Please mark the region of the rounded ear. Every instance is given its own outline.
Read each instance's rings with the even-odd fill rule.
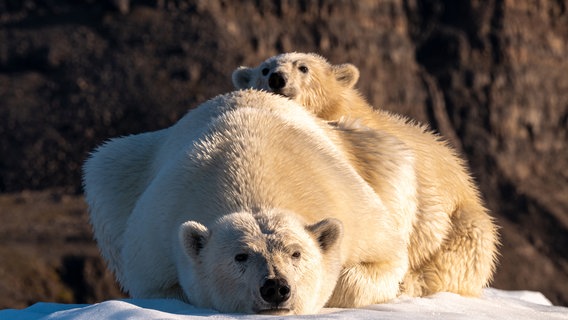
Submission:
[[[337,219],[328,218],[320,221],[314,224],[306,226],[306,230],[312,234],[317,240],[322,251],[326,252],[340,243],[343,235],[343,226],[341,221]]]
[[[358,68],[351,64],[347,64],[335,65],[332,67],[335,78],[341,85],[348,88],[352,88],[357,82],[360,74]]]
[[[249,87],[250,81],[253,75],[253,70],[254,69],[242,66],[233,71],[232,76],[232,80],[233,84],[236,89],[244,89]]]
[[[179,240],[183,249],[187,256],[193,259],[197,258],[197,257],[207,242],[209,238],[210,234],[209,230],[203,225],[195,221],[187,221],[180,226],[179,231]]]

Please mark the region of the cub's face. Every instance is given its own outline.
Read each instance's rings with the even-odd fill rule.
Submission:
[[[190,302],[198,306],[213,308],[223,312],[236,312],[266,314],[299,314],[314,313],[322,308],[334,289],[341,268],[339,250],[342,233],[342,223],[334,219],[326,219],[312,225],[305,225],[295,218],[293,213],[279,211],[266,214],[235,213],[224,217],[208,228],[195,221],[186,222],[180,228],[180,241],[189,261],[188,267],[180,271],[180,282]]]
[[[359,70],[351,64],[331,65],[321,56],[309,53],[286,53],[269,58],[255,68],[240,67],[233,72],[232,79],[234,86],[238,89],[252,88],[277,93],[294,100],[318,116],[331,104],[330,97],[337,97],[342,89],[352,89],[359,77]]]

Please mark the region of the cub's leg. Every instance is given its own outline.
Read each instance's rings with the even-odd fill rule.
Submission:
[[[336,122],[329,122],[336,130],[340,139],[337,144],[343,148],[351,163],[358,173],[374,190],[388,209],[388,217],[393,223],[394,229],[401,240],[401,244],[385,243],[381,235],[384,230],[375,230],[377,236],[372,245],[374,249],[384,246],[390,247],[393,251],[387,255],[378,253],[372,257],[364,257],[362,262],[344,267],[332,296],[326,304],[330,307],[355,307],[384,302],[396,297],[399,292],[402,280],[408,269],[408,245],[412,228],[417,212],[417,183],[414,153],[407,145],[397,138],[385,132],[366,127],[357,120],[349,119],[342,119]],[[377,212],[377,218],[381,219],[381,213]],[[375,251],[369,247],[367,251]]]
[[[343,269],[334,291],[326,306],[331,307],[353,308],[373,304],[382,303],[394,298],[399,294],[400,284],[407,269],[405,263],[398,265],[392,262],[373,262],[371,263],[360,263],[350,267]]]
[[[430,259],[414,270],[409,271],[405,278],[403,286],[403,292],[412,296],[423,296],[444,291],[457,293],[466,296],[479,296],[483,287],[487,286],[491,279],[496,265],[498,237],[496,227],[484,208],[475,201],[468,204],[464,204],[451,216],[451,228],[439,250],[434,253]]]

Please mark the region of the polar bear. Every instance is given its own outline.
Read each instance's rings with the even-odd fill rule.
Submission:
[[[359,77],[359,70],[351,64],[331,65],[320,55],[300,53],[286,53],[269,58],[257,67],[239,67],[231,75],[236,88],[256,88],[280,94],[297,102],[317,116],[344,130],[354,125],[397,137],[414,152],[416,159],[415,173],[418,178],[418,210],[411,238],[409,250],[410,268],[402,285],[402,292],[412,296],[421,296],[443,291],[449,291],[468,296],[479,296],[482,288],[488,285],[495,270],[498,242],[497,228],[481,200],[480,194],[468,171],[464,162],[445,142],[426,128],[403,117],[383,110],[374,110],[354,87]],[[393,186],[384,183],[383,164],[369,163],[366,158],[369,154],[363,151],[357,153],[349,152],[352,164],[381,197],[392,192]],[[344,143],[343,147],[348,149],[362,143],[353,139],[350,143]],[[340,292],[330,300],[341,300]]]
[[[97,149],[84,165],[84,187],[94,234],[104,258],[122,286],[131,296],[141,298],[164,297],[180,298],[200,307],[209,307],[225,312],[284,314],[314,313],[324,306],[353,307],[386,301],[397,296],[408,267],[408,247],[416,206],[416,182],[413,152],[394,136],[352,127],[345,130],[328,125],[291,100],[275,94],[253,90],[243,90],[216,97],[191,110],[176,124],[163,130],[113,139]],[[357,173],[341,145],[350,139],[360,141],[359,147],[366,150],[369,162],[384,163],[384,183],[397,186],[382,198]],[[334,291],[341,299],[328,300]]]

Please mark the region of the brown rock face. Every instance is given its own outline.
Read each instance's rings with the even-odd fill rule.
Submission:
[[[89,151],[110,137],[158,129],[172,124],[189,109],[215,95],[232,90],[230,72],[239,65],[255,65],[269,56],[286,51],[318,52],[334,63],[350,62],[358,66],[362,74],[358,87],[374,106],[402,113],[429,124],[446,137],[467,159],[488,205],[502,227],[502,260],[493,285],[499,288],[540,290],[556,304],[568,305],[568,59],[568,3],[550,0],[426,1],[409,0],[340,2],[330,1],[244,1],[240,2],[164,0],[156,1],[109,1],[0,0],[0,188],[1,195],[0,253],[0,307],[22,307],[37,301],[92,302],[121,295],[98,255],[90,234],[86,212],[79,196],[61,196],[81,191],[80,168]],[[28,189],[45,191],[20,193]]]

